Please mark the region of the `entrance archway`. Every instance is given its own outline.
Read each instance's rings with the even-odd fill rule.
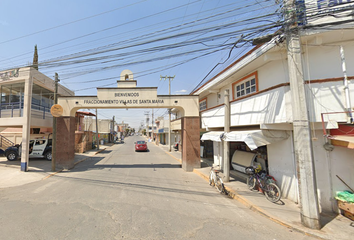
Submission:
[[[182,114],[181,120],[182,140],[182,168],[186,171],[193,171],[194,168],[200,168],[200,135],[199,100],[198,96],[190,95],[157,95],[157,87],[136,87],[136,80],[119,80],[117,88],[97,88],[97,96],[81,96],[59,97],[58,104],[63,108],[63,112],[62,116],[57,118],[56,148],[61,150],[55,152],[56,166],[60,168],[70,169],[74,166],[75,146],[75,114],[78,109],[105,109],[119,108],[123,109],[130,108],[177,108]]]

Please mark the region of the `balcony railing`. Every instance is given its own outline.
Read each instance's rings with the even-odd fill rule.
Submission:
[[[23,102],[14,102],[12,103],[0,103],[0,118],[8,118],[19,117],[23,117],[23,109],[24,105]],[[39,118],[45,119],[50,117],[51,118],[52,117],[50,113],[50,107],[41,105],[41,104],[36,103],[32,103],[31,106],[31,115],[36,117]]]

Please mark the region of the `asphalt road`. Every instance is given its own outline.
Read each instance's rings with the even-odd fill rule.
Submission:
[[[118,144],[113,146],[110,151],[105,151],[77,165],[74,169],[57,174],[45,180],[28,184],[24,186],[0,189],[0,239],[204,239],[270,239],[312,239],[312,238],[286,228],[246,208],[236,201],[218,193],[216,189],[209,186],[207,182],[194,173],[188,173],[182,170],[180,163],[152,143],[148,143],[149,152],[134,152],[134,141],[143,140],[142,136],[127,137],[124,144]]]

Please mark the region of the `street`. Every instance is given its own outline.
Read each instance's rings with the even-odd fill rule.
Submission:
[[[209,186],[207,182],[194,173],[182,171],[181,164],[153,143],[148,143],[149,152],[134,152],[134,142],[145,139],[139,136],[125,137],[125,144],[117,144],[112,147],[77,165],[73,169],[59,173],[47,179],[25,185],[0,190],[0,225],[1,239],[272,239],[314,239],[301,233],[295,232],[268,219],[250,210],[238,202],[224,195],[219,194],[215,188]]]

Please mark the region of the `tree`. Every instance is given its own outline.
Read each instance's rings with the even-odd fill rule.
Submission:
[[[33,69],[34,67],[37,71],[38,69],[38,54],[37,45],[35,45],[34,53],[33,62]]]

